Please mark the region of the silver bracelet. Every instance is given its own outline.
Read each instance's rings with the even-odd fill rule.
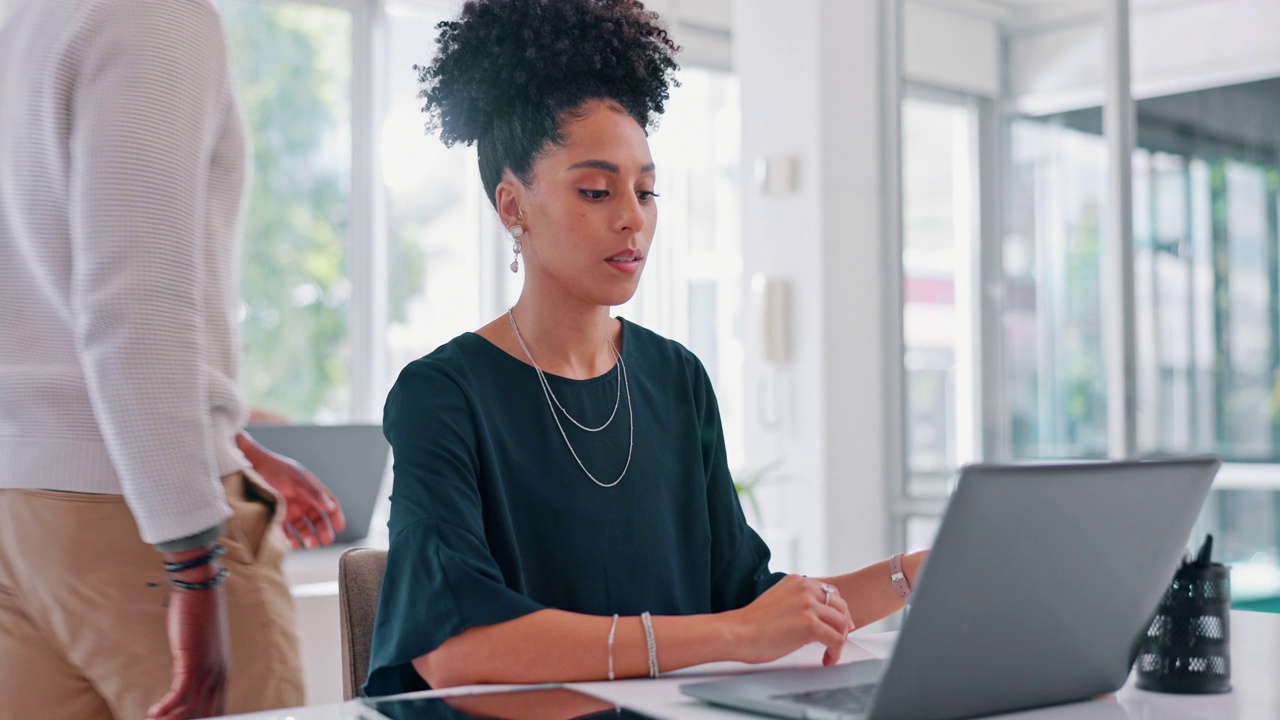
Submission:
[[[656,678],[659,676],[656,647],[656,642],[650,613],[646,611],[641,614],[641,618],[645,634],[647,647],[649,668],[649,677]]]
[[[615,678],[613,651],[616,628],[618,623],[619,615],[615,613],[613,619],[610,631],[608,637],[608,679],[612,682]]]

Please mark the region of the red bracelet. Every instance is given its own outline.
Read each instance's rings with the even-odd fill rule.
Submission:
[[[909,582],[903,570],[902,563],[903,553],[898,553],[889,558],[890,579],[895,589],[906,605],[910,604],[912,590]]]

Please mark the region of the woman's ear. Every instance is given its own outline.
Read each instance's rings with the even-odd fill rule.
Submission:
[[[504,172],[504,177],[495,190],[495,204],[501,223],[507,228],[525,222],[521,208],[521,199],[524,189],[508,170]]]

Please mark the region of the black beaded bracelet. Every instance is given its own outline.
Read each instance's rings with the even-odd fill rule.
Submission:
[[[221,568],[219,572],[210,579],[203,582],[190,582],[174,579],[168,580],[172,585],[181,589],[195,591],[201,591],[214,589],[223,583],[229,572],[226,568]]]
[[[215,544],[211,550],[205,554],[189,560],[177,563],[164,563],[164,570],[169,573],[178,573],[204,566],[208,564],[225,553],[225,548],[219,544]]]

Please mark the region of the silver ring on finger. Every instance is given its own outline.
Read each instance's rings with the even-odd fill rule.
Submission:
[[[831,593],[835,591],[835,589],[832,585],[826,583],[822,583],[821,588],[824,593],[824,605],[829,605]]]

